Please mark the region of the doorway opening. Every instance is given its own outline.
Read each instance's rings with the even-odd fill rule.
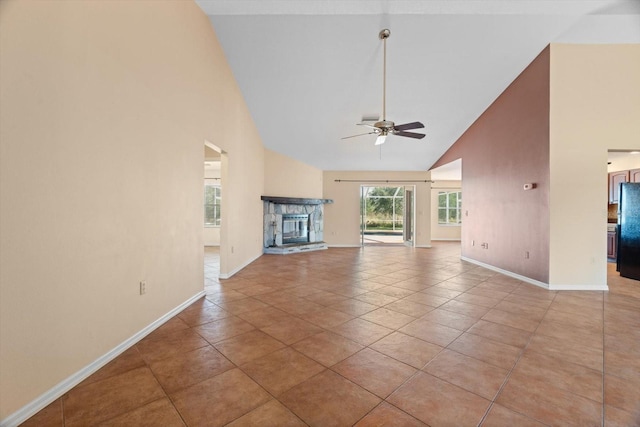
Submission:
[[[413,212],[415,192],[413,186],[381,186],[361,185],[360,197],[361,215],[360,225],[362,246],[371,245],[408,245],[413,246],[414,217]]]
[[[204,163],[203,224],[204,276],[205,287],[217,285],[220,273],[220,252],[222,219],[221,210],[223,190],[222,187],[222,154],[220,149],[210,142],[205,140],[204,147]]]

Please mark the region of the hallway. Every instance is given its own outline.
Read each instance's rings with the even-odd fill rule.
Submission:
[[[204,287],[216,286],[219,282],[218,278],[220,271],[220,260],[219,247],[215,246],[204,246]]]
[[[402,246],[331,249],[317,252],[263,256],[229,280],[216,280],[216,251],[205,251],[205,296],[24,424],[28,426],[132,425],[195,426],[375,426],[545,426],[640,426],[640,282],[620,278],[610,264],[608,292],[550,292],[460,260],[460,243],[435,242],[432,249],[414,249]]]

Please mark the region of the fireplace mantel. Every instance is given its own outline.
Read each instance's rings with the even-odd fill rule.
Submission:
[[[273,196],[261,196],[261,200],[271,202],[277,204],[307,205],[329,204],[333,203],[333,199],[324,199],[302,198],[283,197]]]

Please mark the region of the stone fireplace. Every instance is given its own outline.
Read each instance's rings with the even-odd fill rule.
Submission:
[[[265,253],[271,253],[284,254],[305,251],[326,249],[327,245],[323,240],[323,223],[324,211],[323,207],[325,203],[332,203],[332,200],[324,199],[290,198],[286,197],[262,196],[264,211],[263,234],[263,247]]]

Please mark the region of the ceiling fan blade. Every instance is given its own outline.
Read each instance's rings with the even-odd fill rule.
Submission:
[[[411,122],[413,123],[408,123],[394,126],[395,130],[400,131],[422,128],[426,127],[420,122]]]
[[[362,136],[371,134],[375,134],[377,132],[370,132],[366,133],[360,134],[344,137],[340,138],[342,139],[347,139]]]
[[[394,132],[394,135],[400,136],[413,138],[417,139],[421,139],[425,137],[425,135],[412,132],[398,131],[400,132]]]

